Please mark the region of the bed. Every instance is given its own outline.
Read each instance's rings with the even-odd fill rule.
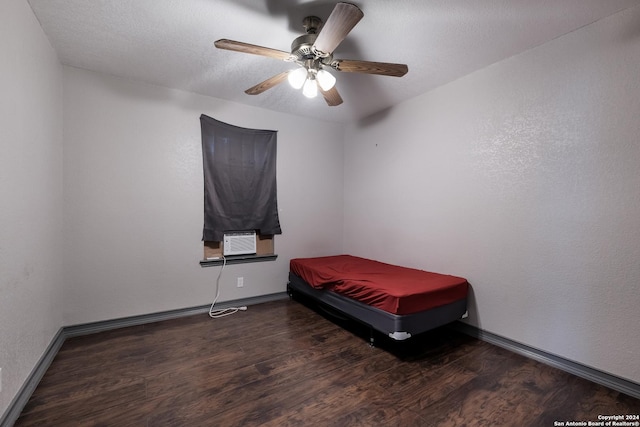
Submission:
[[[368,326],[370,330],[370,344],[374,346],[374,330],[380,332],[396,341],[403,341],[413,336],[452,322],[465,316],[467,308],[468,282],[463,278],[393,265],[349,255],[339,255],[313,258],[296,258],[291,260],[287,292],[291,298],[301,295]]]

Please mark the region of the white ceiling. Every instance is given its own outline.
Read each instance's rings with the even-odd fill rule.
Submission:
[[[403,78],[334,72],[338,79],[337,87],[345,103],[329,108],[321,97],[310,100],[284,83],[257,96],[245,95],[244,90],[278,73],[296,67],[289,63],[269,58],[216,49],[212,42],[224,38],[289,51],[292,40],[305,32],[300,22],[306,15],[316,15],[326,20],[337,1],[309,0],[28,0],[63,64],[106,73],[288,113],[309,116],[336,122],[348,122],[362,118],[501,60],[539,45],[629,7],[640,4],[640,0],[364,0],[354,2],[364,11],[364,17],[333,54],[337,58],[402,63],[408,64],[409,72]]]

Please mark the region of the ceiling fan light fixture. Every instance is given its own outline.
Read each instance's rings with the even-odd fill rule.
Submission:
[[[295,89],[301,89],[305,83],[307,76],[307,70],[304,68],[299,68],[290,72],[287,77],[289,84]]]
[[[317,83],[321,87],[323,91],[327,91],[333,88],[336,82],[336,78],[332,74],[325,70],[319,70],[316,75]]]
[[[308,98],[315,98],[317,95],[318,90],[316,80],[314,79],[309,79],[304,83],[303,90],[303,95],[307,97]]]
[[[214,44],[216,48],[272,58],[299,65],[300,69],[284,71],[269,78],[246,90],[247,95],[256,95],[274,87],[287,79],[292,87],[302,90],[304,95],[309,98],[316,97],[319,90],[328,106],[339,106],[343,101],[335,87],[336,78],[326,70],[350,73],[361,73],[401,77],[409,71],[406,64],[389,63],[343,59],[334,59],[334,51],[362,18],[364,14],[357,5],[340,1],[335,6],[324,24],[321,19],[315,16],[308,16],[302,21],[307,33],[298,37],[292,42],[290,52],[227,39],[219,39]]]

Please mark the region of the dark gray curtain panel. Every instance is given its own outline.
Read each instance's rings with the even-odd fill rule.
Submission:
[[[205,115],[200,115],[204,172],[204,218],[203,241],[222,241],[224,231],[258,230],[260,234],[266,235],[281,234],[277,204],[276,167],[276,157],[277,131],[248,129],[221,122]]]

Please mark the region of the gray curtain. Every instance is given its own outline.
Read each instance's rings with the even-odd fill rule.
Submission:
[[[224,231],[258,230],[261,235],[282,234],[278,216],[276,177],[276,153],[277,131],[247,129],[221,122],[202,114],[200,118],[201,125],[204,172],[204,218],[203,241],[222,241]]]

